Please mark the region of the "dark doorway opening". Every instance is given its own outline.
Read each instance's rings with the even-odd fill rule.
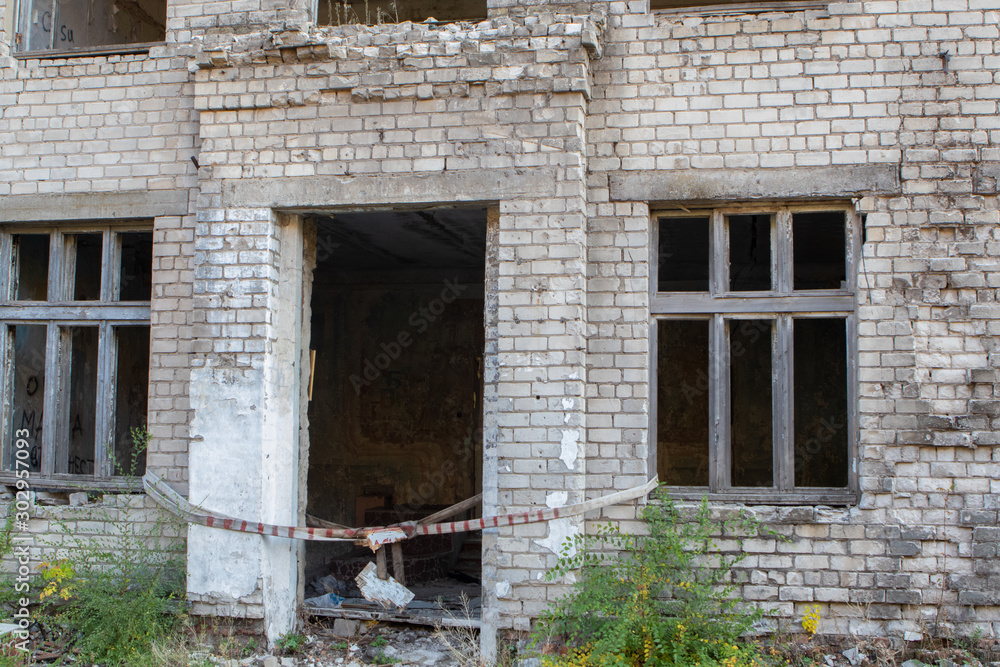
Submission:
[[[315,354],[309,412],[308,516],[350,527],[379,526],[418,520],[482,492],[482,423],[486,209],[439,208],[431,210],[346,213],[316,218],[317,252],[311,299],[311,347]],[[448,605],[464,591],[477,611],[480,597],[481,543],[478,533],[418,537],[402,543],[405,584],[417,595],[406,611],[433,613],[442,599]],[[353,579],[374,557],[369,549],[347,543],[310,542],[306,551],[306,605],[314,610],[322,606],[351,609],[365,605]],[[448,520],[479,517],[479,505]]]

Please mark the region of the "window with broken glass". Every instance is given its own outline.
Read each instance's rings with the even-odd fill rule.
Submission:
[[[114,225],[48,228],[6,228],[0,234],[0,255],[4,269],[0,274],[0,356],[3,360],[3,463],[0,482],[10,482],[20,470],[28,470],[35,486],[79,486],[82,478],[91,489],[116,485],[114,478],[128,472],[143,473],[145,454],[135,451],[130,430],[146,426],[149,350],[152,249],[152,232],[147,224],[118,224]],[[134,459],[138,470],[130,470]]]
[[[659,213],[653,219],[651,318],[653,403],[654,471],[681,495],[735,497],[745,501],[791,504],[803,502],[837,504],[852,502],[856,498],[855,335],[855,262],[859,252],[857,215],[847,207],[826,205],[817,207],[726,208]]]
[[[23,0],[19,5],[18,29],[15,39],[19,52],[38,51],[70,52],[80,50],[90,53],[98,52],[145,51],[149,46],[165,41],[166,0],[90,0],[86,2],[79,0]]]

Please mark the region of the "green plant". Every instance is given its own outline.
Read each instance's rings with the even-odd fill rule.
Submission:
[[[732,568],[746,557],[741,548],[744,537],[775,534],[746,512],[738,512],[727,518],[714,519],[704,499],[692,517],[685,517],[662,487],[641,514],[649,532],[641,535],[625,534],[613,525],[601,526],[591,535],[577,535],[566,542],[555,567],[547,574],[550,580],[572,573],[576,575],[571,591],[542,613],[532,637],[535,651],[552,654],[554,638],[565,642],[565,655],[542,655],[543,665],[645,667],[673,666],[734,667],[760,664],[758,645],[738,639],[762,616],[762,611],[741,609],[733,597]],[[715,538],[724,535],[736,544],[729,554],[716,547]]]
[[[387,656],[382,652],[378,651],[372,659],[372,664],[385,665],[395,664],[401,662],[401,659],[393,657]]]
[[[274,644],[277,650],[283,653],[292,654],[298,653],[303,647],[305,643],[305,638],[302,634],[296,633],[289,633],[281,636]]]
[[[348,642],[336,642],[331,644],[330,648],[334,650],[342,650],[348,648]]]
[[[384,636],[380,635],[371,642],[371,646],[374,648],[380,648],[384,647],[388,645],[388,641]]]
[[[183,560],[177,543],[170,540],[168,533],[180,534],[181,528],[176,519],[159,514],[153,522],[140,496],[106,494],[102,507],[87,507],[87,516],[78,518],[103,527],[100,534],[87,534],[65,516],[54,523],[61,536],[58,546],[63,557],[40,566],[45,587],[40,596],[43,610],[52,621],[65,626],[77,637],[76,648],[87,662],[111,666],[141,667],[153,662],[152,643],[171,633],[178,623],[179,600],[183,595]],[[128,473],[133,474],[139,458],[149,444],[149,432],[144,428],[132,429],[133,452]]]

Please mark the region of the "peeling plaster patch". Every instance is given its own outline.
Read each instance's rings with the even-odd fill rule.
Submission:
[[[536,544],[551,551],[553,553],[559,555],[567,539],[579,533],[579,527],[572,524],[568,518],[562,519],[555,519],[548,522],[549,531],[546,538],[539,540],[535,540]],[[575,546],[570,545],[568,552],[569,557],[575,555],[576,551]]]
[[[580,432],[577,430],[566,430],[562,430],[561,452],[559,457],[570,470],[575,469],[575,465],[578,457]]]
[[[568,491],[558,491],[547,494],[546,499],[546,505],[550,508],[556,508],[565,506],[568,500]]]
[[[500,581],[496,583],[495,590],[497,598],[503,598],[509,595],[511,591],[511,584],[506,581]]]
[[[569,414],[569,411],[573,410],[575,406],[575,401],[571,398],[562,398],[562,407],[567,413],[564,417],[564,424],[568,424],[571,418],[571,414]]]

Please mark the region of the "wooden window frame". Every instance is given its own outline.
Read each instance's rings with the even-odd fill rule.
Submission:
[[[35,488],[133,491],[142,487],[138,481],[113,474],[108,448],[97,444],[113,442],[116,375],[117,369],[115,329],[128,326],[150,327],[151,301],[119,301],[122,234],[132,232],[153,232],[152,221],[131,221],[50,225],[8,225],[0,228],[0,358],[3,362],[0,390],[3,400],[0,428],[1,447],[0,484],[15,485],[18,477],[10,465],[13,443],[11,386],[14,363],[10,329],[12,325],[46,326],[45,387],[43,398],[40,471],[30,472],[30,485]],[[57,470],[64,467],[57,462],[68,458],[68,406],[65,397],[69,390],[69,347],[74,326],[97,327],[98,333],[96,413],[93,474],[75,474]],[[46,301],[19,301],[14,298],[14,267],[13,237],[26,234],[49,235],[49,259]],[[67,237],[76,234],[102,234],[102,274],[99,301],[74,301],[70,292],[75,269],[75,258],[67,249]]]
[[[651,216],[650,271],[650,367],[649,476],[657,474],[658,321],[666,319],[709,321],[709,486],[668,486],[673,496],[689,500],[702,499],[782,505],[850,505],[858,502],[857,335],[857,268],[861,253],[860,218],[849,202],[834,201],[808,204],[759,204],[664,208],[654,209]],[[848,487],[794,487],[793,392],[794,375],[792,318],[833,317],[846,319],[848,434]],[[729,382],[720,382],[730,374],[728,321],[757,318],[774,320],[772,330],[773,386],[772,408],[774,472],[775,485],[768,488],[730,486]],[[845,240],[846,284],[843,290],[793,290],[793,257],[792,220],[793,213],[843,211],[845,218]],[[659,219],[671,217],[705,217],[709,219],[709,292],[658,292]],[[771,215],[771,290],[759,292],[733,292],[729,290],[728,215]]]

